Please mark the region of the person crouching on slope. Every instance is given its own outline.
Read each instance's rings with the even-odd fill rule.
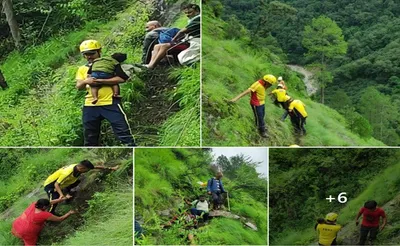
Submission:
[[[77,187],[80,183],[79,178],[81,174],[88,172],[93,169],[105,169],[114,171],[118,169],[118,166],[114,167],[94,166],[89,160],[84,160],[76,164],[69,165],[59,169],[47,178],[44,183],[44,188],[51,202],[56,199],[67,197],[67,198],[71,198],[73,196],[65,195],[65,193],[70,193],[73,188]],[[51,204],[49,211],[50,213],[55,214],[55,210],[58,204]]]
[[[266,96],[265,90],[272,86],[274,83],[275,85],[277,80],[274,75],[268,74],[261,79],[255,82],[246,90],[228,102],[234,103],[241,98],[247,94],[251,94],[250,102],[254,115],[255,119],[255,123],[258,128],[259,133],[262,137],[266,138],[267,137],[264,118],[265,116],[265,94]]]
[[[336,224],[337,219],[338,215],[335,213],[328,213],[325,218],[325,223],[319,223],[316,228],[318,235],[319,240],[318,238],[319,245],[325,246],[336,245],[337,245],[336,239],[339,231],[342,227],[341,226]]]
[[[46,221],[60,222],[66,219],[71,215],[76,213],[77,211],[71,210],[62,216],[56,216],[51,213],[46,211],[50,206],[63,201],[67,199],[66,197],[50,201],[47,199],[40,199],[36,202],[32,203],[17,219],[15,219],[12,225],[12,234],[17,237],[24,241],[25,246],[32,245],[36,245],[39,236],[41,231],[44,227]]]
[[[295,134],[297,136],[302,136],[306,134],[306,130],[304,126],[306,123],[306,119],[308,115],[305,109],[305,105],[302,101],[298,100],[289,99],[287,102],[288,106],[288,110],[292,125],[293,125]]]

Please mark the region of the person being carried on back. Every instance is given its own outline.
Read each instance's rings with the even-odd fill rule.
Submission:
[[[92,64],[89,69],[88,73],[94,80],[99,79],[108,79],[114,77],[115,71],[115,67],[127,59],[127,55],[123,53],[115,53],[109,57],[100,57],[94,60]],[[92,104],[96,104],[98,101],[98,92],[100,88],[105,85],[97,85],[93,84],[90,85],[93,98]],[[120,97],[119,84],[111,85],[113,92],[113,97]]]
[[[214,177],[208,180],[207,187],[207,193],[210,195],[212,195],[213,203],[213,209],[217,210],[221,208],[222,202],[222,193],[227,193],[227,191],[225,190],[221,179],[223,176],[222,172],[217,172],[216,177]]]

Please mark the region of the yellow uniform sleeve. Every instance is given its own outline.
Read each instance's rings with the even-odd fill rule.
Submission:
[[[288,106],[289,111],[293,110],[295,106],[295,102],[293,101],[294,102],[290,103],[289,108]]]
[[[82,67],[79,67],[77,72],[76,75],[76,80],[85,80],[87,77],[87,72],[89,71],[89,67],[85,66],[80,66]]]
[[[271,94],[277,94],[278,93],[278,89],[273,89],[275,90],[271,91]]]
[[[257,81],[255,82],[251,85],[249,89],[253,92],[254,92],[262,85]]]

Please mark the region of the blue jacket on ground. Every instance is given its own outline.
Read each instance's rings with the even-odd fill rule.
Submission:
[[[207,185],[207,192],[216,192],[218,191],[217,186],[217,182],[215,181],[215,177],[214,177],[210,179],[209,178]],[[226,190],[225,192],[224,187],[222,181],[223,180],[219,180],[220,184],[220,189],[221,193],[226,193]]]

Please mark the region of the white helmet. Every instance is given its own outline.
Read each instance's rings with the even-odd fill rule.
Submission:
[[[278,76],[278,81],[284,80],[283,79],[281,75],[279,78]]]

